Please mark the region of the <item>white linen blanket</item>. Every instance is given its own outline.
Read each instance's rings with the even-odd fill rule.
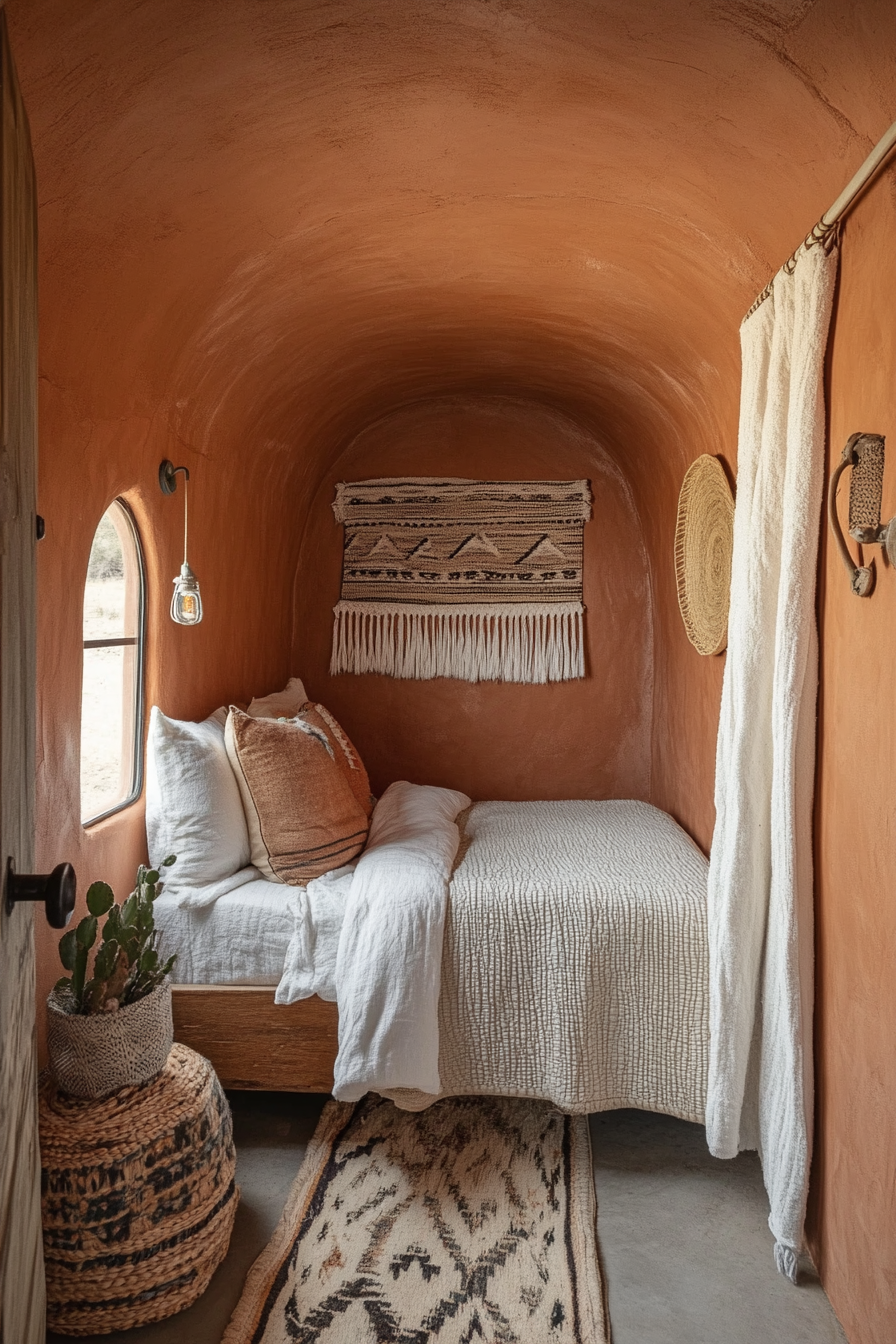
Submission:
[[[306,888],[293,888],[289,906],[295,923],[283,963],[282,974],[275,995],[275,1004],[287,1004],[316,995],[327,1001],[337,1001],[336,966],[340,938],[357,861],[308,882]]]
[[[339,1009],[339,1050],[334,1071],[334,1097],[354,1102],[371,1089],[414,1088],[440,1093],[438,1019],[443,937],[450,875],[460,839],[455,819],[471,802],[463,793],[430,786],[417,786],[403,781],[390,785],[376,806],[367,846],[353,873],[336,960],[335,982]]]

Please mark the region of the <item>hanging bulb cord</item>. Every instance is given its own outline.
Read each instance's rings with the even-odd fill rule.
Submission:
[[[189,478],[187,474],[184,480],[184,565],[188,564],[187,557],[188,527],[188,492]]]

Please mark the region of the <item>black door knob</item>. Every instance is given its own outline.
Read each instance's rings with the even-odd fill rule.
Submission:
[[[65,928],[74,909],[77,885],[76,875],[72,865],[65,863],[58,865],[49,875],[16,875],[12,857],[7,860],[5,890],[5,906],[7,915],[11,914],[17,902],[44,901],[48,923],[55,928]]]

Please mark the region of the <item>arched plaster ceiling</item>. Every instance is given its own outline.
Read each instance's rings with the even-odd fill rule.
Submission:
[[[847,10],[839,0],[322,0],[9,0],[11,34],[34,136],[41,204],[42,373],[71,423],[166,424],[185,445],[216,460],[250,448],[256,472],[306,498],[331,457],[365,426],[406,400],[469,390],[536,397],[588,423],[626,464],[639,493],[667,450],[679,462],[734,430],[739,320],[752,298],[833,197],[891,118],[892,89],[871,77],[893,29],[891,0],[867,0]]]

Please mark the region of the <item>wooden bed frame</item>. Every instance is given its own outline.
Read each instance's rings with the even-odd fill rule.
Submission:
[[[288,1005],[274,1005],[274,988],[177,984],[171,985],[175,1039],[193,1048],[212,1063],[224,1088],[239,1090],[270,1090],[329,1093],[333,1085],[333,1069],[338,1047],[338,1005],[314,997]]]

